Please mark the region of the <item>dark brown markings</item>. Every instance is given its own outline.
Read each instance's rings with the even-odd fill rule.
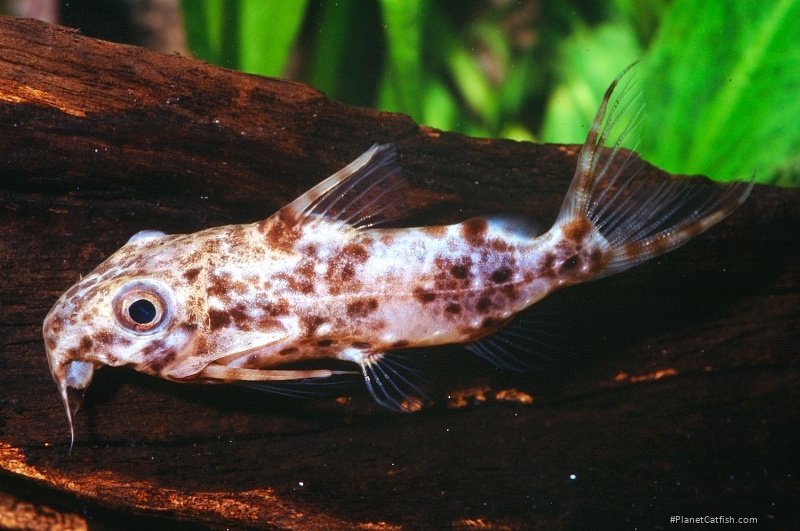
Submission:
[[[149,366],[154,372],[159,373],[176,358],[178,353],[176,349],[169,349],[160,356],[152,360],[149,364]]]
[[[289,314],[290,312],[289,303],[285,300],[279,300],[275,301],[270,301],[260,304],[264,314],[260,316],[255,327],[261,330],[266,330],[278,328],[282,328],[282,324],[278,318]]]
[[[315,261],[311,259],[307,258],[300,261],[295,270],[298,275],[307,279],[315,277]]]
[[[369,259],[369,253],[367,249],[364,245],[357,243],[349,243],[343,247],[332,256],[329,262],[326,277],[328,281],[328,288],[332,294],[338,294],[349,287],[354,287],[358,284],[357,277],[357,268]]]
[[[322,339],[324,340],[317,341],[316,346],[319,347],[323,348],[330,347],[335,342],[331,339]]]
[[[448,230],[446,226],[437,225],[435,226],[428,226],[422,228],[422,232],[426,235],[432,238],[437,239],[441,238],[447,235]]]
[[[370,348],[372,344],[365,342],[353,342],[350,347],[361,350],[366,350]]]
[[[305,329],[306,334],[311,335],[315,332],[317,328],[328,321],[323,316],[313,315],[309,315],[301,318],[302,323]]]
[[[183,275],[183,277],[186,281],[191,283],[195,281],[200,273],[202,268],[196,267],[187,270]]]
[[[289,208],[283,208],[275,215],[258,224],[258,231],[263,234],[267,243],[272,249],[288,253],[293,252],[293,246],[302,235],[302,224],[293,210]]]
[[[193,323],[183,322],[178,327],[180,330],[186,333],[192,333],[196,331],[198,327],[197,324]]]
[[[362,318],[366,317],[375,311],[379,305],[378,300],[374,298],[369,298],[355,301],[348,304],[347,305],[346,309],[348,317],[353,318]]]
[[[468,279],[470,271],[469,265],[465,264],[458,264],[453,266],[450,270],[452,276],[458,279]]]
[[[289,303],[285,300],[280,300],[276,301],[272,301],[262,304],[262,308],[265,314],[272,317],[284,316],[290,314]]]
[[[54,337],[48,334],[45,338],[45,344],[48,350],[52,351],[52,350],[56,348],[57,343]]]
[[[487,296],[482,296],[478,301],[476,305],[476,309],[481,313],[486,313],[490,308],[492,303],[491,299]]]
[[[213,309],[209,309],[208,314],[210,326],[212,330],[217,330],[217,329],[225,327],[229,325],[231,321],[230,315],[225,311]]]
[[[52,318],[49,323],[50,329],[54,334],[59,334],[63,328],[64,322],[63,318],[59,317]]]
[[[566,238],[575,242],[579,242],[585,239],[592,229],[593,225],[587,218],[578,218],[563,224],[562,230]]]
[[[279,355],[292,355],[297,353],[299,349],[296,347],[288,347],[283,349],[278,352]]]
[[[424,289],[420,287],[418,287],[413,290],[413,294],[416,299],[423,304],[427,304],[432,302],[437,299],[437,294],[433,292]]]
[[[512,277],[513,273],[512,269],[506,266],[502,266],[491,273],[490,278],[492,282],[497,283],[504,283],[508,281]]]
[[[277,279],[281,279],[287,282],[289,289],[297,293],[309,294],[314,291],[314,283],[313,278],[290,274],[281,273],[274,276]]]
[[[589,268],[589,274],[595,275],[602,271],[607,263],[607,259],[605,257],[603,253],[600,249],[595,249],[590,253],[589,258],[590,267]]]
[[[132,341],[126,337],[117,335],[105,330],[103,330],[95,334],[94,338],[97,343],[104,346],[114,345],[125,346],[130,345]]]
[[[238,328],[248,330],[251,328],[251,318],[246,309],[244,305],[240,304],[230,309],[228,313]]]
[[[81,350],[86,351],[91,350],[94,344],[94,342],[91,337],[87,336],[83,336],[81,340],[80,339],[79,347]]]
[[[445,312],[452,314],[460,314],[461,312],[461,305],[457,303],[449,303],[445,308]]]
[[[286,281],[292,291],[299,293],[308,294],[314,291],[315,270],[314,272],[315,265],[314,260],[307,258],[303,258],[292,273],[287,274],[283,273],[276,275],[275,278],[282,279]]]
[[[577,255],[573,255],[565,260],[564,261],[559,269],[560,273],[567,273],[577,268],[580,263],[580,259]]]
[[[487,220],[483,218],[473,218],[461,223],[461,229],[462,235],[470,246],[479,246],[484,244],[486,232],[487,232],[488,226]]]
[[[388,230],[383,232],[380,236],[379,240],[382,244],[386,246],[391,246],[394,242],[395,238],[393,232]]]
[[[541,276],[551,278],[556,276],[555,268],[557,259],[556,255],[552,253],[546,253],[541,262]]]
[[[228,278],[230,275],[226,273],[219,275],[213,275],[207,289],[207,294],[210,296],[214,296],[220,298],[224,298],[229,294],[231,286]]]
[[[407,340],[403,339],[404,340],[399,340],[392,344],[391,347],[394,348],[402,348],[407,346],[411,343]]]
[[[508,244],[505,240],[498,238],[489,241],[488,244],[491,249],[495,251],[500,253],[504,253],[509,252],[512,248],[512,246]]]

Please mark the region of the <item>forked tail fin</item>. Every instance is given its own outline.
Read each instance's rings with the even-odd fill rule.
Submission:
[[[621,148],[623,141],[631,137],[641,124],[643,109],[640,93],[635,88],[634,64],[625,69],[612,83],[606,92],[578,158],[576,172],[559,214],[557,225],[576,219],[588,219],[605,239],[610,247],[610,261],[598,277],[606,276],[623,270],[680,246],[725,218],[744,202],[753,187],[753,181],[728,184],[715,183],[701,178],[677,178],[653,179],[642,174],[645,164],[634,151]]]

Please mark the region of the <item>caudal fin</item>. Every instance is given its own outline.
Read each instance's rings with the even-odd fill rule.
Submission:
[[[576,173],[561,209],[557,224],[577,219],[588,219],[610,245],[610,261],[599,277],[616,273],[680,246],[725,218],[744,202],[753,187],[753,181],[728,184],[715,183],[703,178],[654,178],[644,175],[645,164],[634,151],[622,148],[622,143],[633,136],[641,124],[643,109],[640,92],[635,89],[634,64],[625,69],[612,83],[606,92],[578,158]]]

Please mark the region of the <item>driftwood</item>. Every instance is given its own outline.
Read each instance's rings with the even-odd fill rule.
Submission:
[[[69,457],[66,418],[47,368],[40,330],[43,317],[60,294],[141,228],[187,233],[218,224],[260,220],[376,142],[395,142],[411,186],[412,223],[456,221],[474,214],[511,211],[551,222],[574,170],[577,147],[474,139],[420,127],[407,117],[346,106],[298,83],[234,73],[193,60],[85,38],[72,31],[30,21],[4,19],[0,21],[0,515],[5,526],[26,518],[67,529],[91,522],[109,527],[159,524],[237,528],[379,529],[456,527],[461,528],[594,527],[603,521],[625,526],[668,526],[670,515],[754,517],[789,528],[798,521],[798,317],[800,313],[800,192],[757,186],[748,202],[726,221],[677,251],[629,272],[562,292],[546,308],[572,340],[557,367],[531,375],[506,374],[455,350],[440,355],[442,391],[434,405],[418,414],[399,415],[376,408],[358,386],[345,392],[352,399],[297,401],[224,386],[180,386],[121,369],[100,371],[76,420],[77,444]]]

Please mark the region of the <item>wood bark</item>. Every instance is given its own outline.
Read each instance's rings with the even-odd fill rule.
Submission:
[[[411,187],[409,224],[458,221],[478,213],[513,212],[551,223],[574,171],[577,147],[475,139],[418,126],[407,117],[347,106],[303,84],[236,73],[193,60],[85,38],[73,31],[30,21],[0,18],[0,487],[5,517],[33,507],[66,521],[104,526],[169,524],[174,527],[346,529],[592,527],[605,521],[624,526],[668,526],[670,515],[755,517],[787,527],[798,524],[798,320],[800,305],[800,192],[757,185],[748,202],[726,221],[679,250],[623,274],[561,292],[544,305],[543,321],[555,322],[566,349],[557,367],[531,375],[506,374],[451,348],[434,357],[441,390],[432,406],[417,414],[399,415],[376,408],[360,388],[348,390],[349,399],[298,401],[222,386],[178,386],[123,369],[99,371],[76,420],[77,443],[71,456],[63,409],[47,367],[40,329],[45,314],[61,293],[142,228],[185,233],[216,225],[261,220],[376,142],[395,142]],[[668,178],[652,167],[652,178]]]

